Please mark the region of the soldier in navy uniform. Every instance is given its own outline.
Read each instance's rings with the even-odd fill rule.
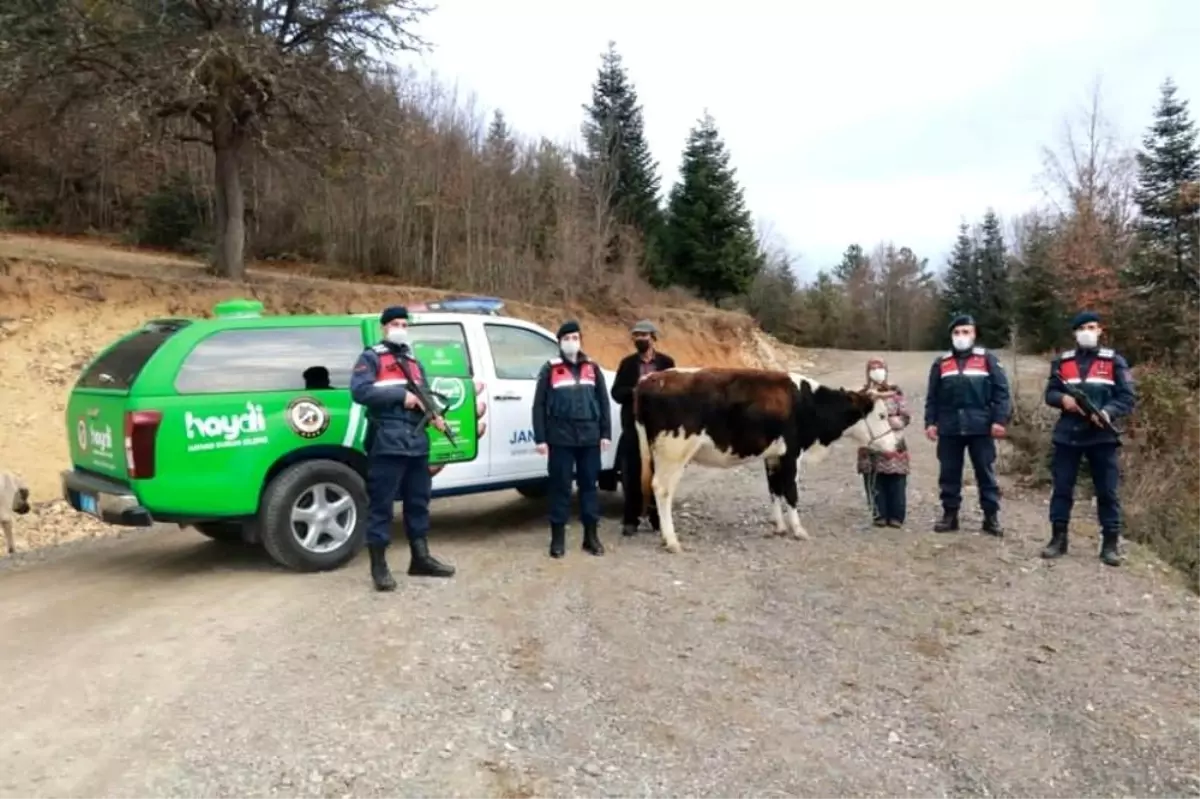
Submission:
[[[549,519],[551,527],[550,557],[561,558],[565,553],[565,527],[569,517],[573,472],[579,491],[581,520],[584,530],[582,548],[593,555],[603,555],[604,548],[598,536],[599,508],[597,484],[601,466],[601,452],[611,445],[611,416],[604,376],[599,365],[590,359],[581,349],[581,331],[578,322],[572,320],[564,323],[556,332],[561,354],[546,363],[538,375],[532,413],[532,425],[537,452],[548,457],[549,489]]]
[[[1099,556],[1105,565],[1119,566],[1118,544],[1121,526],[1121,509],[1118,495],[1119,477],[1118,452],[1120,440],[1118,435],[1104,426],[1132,413],[1136,403],[1135,387],[1126,360],[1112,349],[1098,346],[1102,330],[1100,316],[1094,312],[1084,310],[1071,321],[1077,347],[1062,353],[1053,361],[1044,396],[1046,404],[1062,411],[1053,431],[1052,492],[1049,513],[1052,530],[1051,540],[1041,553],[1043,558],[1056,558],[1068,553],[1068,530],[1080,460],[1086,456],[1091,471],[1102,538]],[[1078,402],[1065,389],[1065,385],[1078,387],[1104,419],[1089,418]]]
[[[416,394],[404,388],[410,380],[419,385],[424,383],[424,373],[409,344],[407,310],[399,305],[385,309],[380,318],[385,341],[363,350],[353,367],[350,388],[353,400],[366,408],[369,432],[367,436],[369,517],[366,537],[372,579],[377,591],[392,591],[397,587],[384,555],[390,543],[396,497],[403,502],[404,529],[412,552],[408,574],[414,576],[452,577],[456,570],[433,557],[429,552],[427,540],[430,524],[431,475],[429,469],[430,444],[427,431],[422,421],[425,410]],[[439,415],[430,420],[437,429],[444,430],[445,422]]]
[[[995,439],[1004,437],[1011,410],[1011,398],[1007,378],[997,358],[984,348],[975,346],[976,326],[973,317],[961,313],[953,319],[950,328],[953,349],[934,361],[929,374],[925,404],[925,431],[927,439],[937,442],[940,496],[944,514],[934,525],[935,532],[958,531],[965,452],[969,456],[978,486],[984,533],[999,537],[1004,534],[999,519],[1000,495],[995,469],[996,451]]]

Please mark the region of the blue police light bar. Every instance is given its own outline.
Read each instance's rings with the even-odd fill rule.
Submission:
[[[474,296],[476,297],[453,297],[440,300],[410,304],[406,306],[409,311],[416,312],[474,313],[488,315],[502,315],[504,304],[502,299],[491,297]]]

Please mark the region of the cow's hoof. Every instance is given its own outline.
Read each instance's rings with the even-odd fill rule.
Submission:
[[[676,543],[674,544],[664,544],[664,547],[667,552],[671,554],[678,554],[682,552],[682,548],[680,544]]]

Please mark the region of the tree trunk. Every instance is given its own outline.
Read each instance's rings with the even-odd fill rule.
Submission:
[[[245,199],[240,170],[242,139],[236,136],[214,138],[216,214],[216,247],[215,260],[216,270],[219,275],[235,280],[245,280],[244,248],[245,244]]]

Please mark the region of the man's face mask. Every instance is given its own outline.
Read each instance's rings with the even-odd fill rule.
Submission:
[[[651,343],[649,339],[642,338],[634,339],[634,345],[637,352],[644,354],[649,350]]]
[[[1096,329],[1084,329],[1075,330],[1075,339],[1077,344],[1080,348],[1087,349],[1095,348],[1098,344],[1100,332]]]
[[[401,345],[408,343],[408,333],[407,328],[398,326],[388,326],[384,332],[386,340],[394,344]]]
[[[976,337],[970,333],[956,333],[952,335],[952,344],[954,349],[958,351],[964,351],[970,349],[973,345]]]
[[[887,371],[881,368],[875,368],[868,371],[868,376],[871,381],[878,384],[882,384],[886,381]]]
[[[565,356],[572,358],[579,354],[580,348],[580,341],[576,339],[564,339],[560,344],[561,350]]]

